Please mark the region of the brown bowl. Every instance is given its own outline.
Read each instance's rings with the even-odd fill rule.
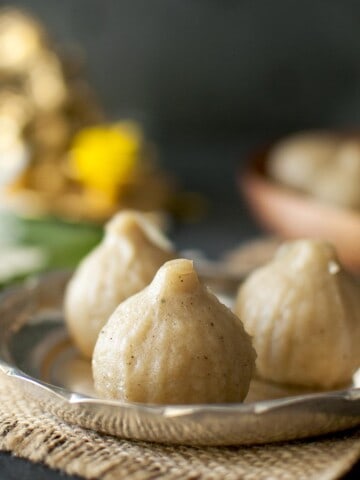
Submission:
[[[322,203],[318,200],[310,196],[280,185],[266,175],[265,170],[265,164],[269,148],[254,155],[248,169],[238,173],[238,185],[258,220],[268,230],[286,239],[312,237],[326,239],[335,245],[342,262],[353,271],[360,272],[360,213],[342,208]]]

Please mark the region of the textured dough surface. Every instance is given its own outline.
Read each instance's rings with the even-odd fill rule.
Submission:
[[[235,310],[244,323],[246,329],[253,337],[253,341],[257,354],[257,370],[262,377],[276,382],[323,388],[329,388],[349,382],[354,372],[360,365],[360,288],[340,266],[333,248],[324,242],[307,240],[302,240],[283,245],[272,261],[252,274],[239,289]]]
[[[175,256],[167,241],[158,230],[145,219],[143,215],[129,211],[124,211],[116,216],[107,224],[105,236],[101,244],[92,251],[81,263],[76,271],[67,288],[65,296],[65,316],[70,334],[75,344],[85,356],[91,357],[99,332],[119,303],[148,285],[161,265]]]
[[[151,285],[121,304],[112,315],[100,334],[93,354],[93,374],[96,389],[102,397],[126,401],[173,404],[224,402],[242,401],[247,393],[255,362],[255,355],[250,339],[238,318],[200,283],[191,261],[179,259],[166,263],[158,272]]]

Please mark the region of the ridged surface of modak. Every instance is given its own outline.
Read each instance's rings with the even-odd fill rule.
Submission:
[[[325,242],[312,240],[299,240],[282,245],[272,261],[253,272],[239,289],[235,310],[243,322],[246,329],[253,337],[253,341],[257,354],[257,371],[261,377],[277,382],[319,388],[330,388],[350,382],[353,374],[360,365],[360,287],[340,265],[333,247]]]
[[[175,256],[169,243],[159,230],[140,213],[131,211],[125,211],[115,216],[106,226],[105,236],[101,244],[90,253],[82,262],[76,271],[67,288],[65,299],[65,316],[70,334],[75,344],[85,356],[91,357],[99,332],[119,303],[142,289],[150,283],[158,269],[161,265]]]
[[[247,394],[255,362],[255,355],[250,339],[238,318],[201,284],[190,260],[179,259],[168,262],[159,270],[152,283],[142,291],[122,303],[113,314],[99,336],[93,355],[93,374],[96,389],[101,396],[111,399],[159,404],[174,404],[236,402],[242,401]]]

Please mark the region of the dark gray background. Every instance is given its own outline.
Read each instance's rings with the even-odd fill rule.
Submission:
[[[6,3],[27,8],[44,21],[57,41],[61,43],[81,45],[87,57],[89,75],[108,111],[114,115],[131,114],[145,119],[161,133],[177,137],[210,138],[236,137],[249,131],[278,133],[310,126],[352,125],[360,120],[360,2],[355,0],[103,0],[20,0]]]

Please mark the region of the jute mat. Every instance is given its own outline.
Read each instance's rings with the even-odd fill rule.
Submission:
[[[360,458],[360,429],[353,431],[305,441],[283,443],[261,446],[208,448],[176,446],[169,446],[123,440],[103,435],[64,423],[50,414],[43,411],[36,402],[23,398],[20,393],[1,381],[0,375],[0,450],[10,451],[15,455],[37,462],[41,462],[52,468],[89,479],[116,480],[120,479],[141,480],[167,479],[172,480],[215,480],[219,479],[234,480],[238,479],[245,480],[331,480],[339,478]],[[245,272],[267,261],[272,255],[279,243],[277,239],[265,238],[241,246],[226,256],[224,260],[238,273],[243,273],[245,259]]]
[[[0,449],[9,451],[18,456],[37,462],[42,462],[50,467],[91,479],[97,478],[106,480],[121,479],[138,480],[163,479],[200,480],[204,479],[283,480],[301,479],[328,480],[338,478],[352,466],[360,457],[360,430],[334,435],[319,439],[262,446],[209,448],[173,446],[168,446],[123,440],[99,434],[66,424],[50,414],[43,412],[35,402],[23,398],[18,392],[0,380]]]

